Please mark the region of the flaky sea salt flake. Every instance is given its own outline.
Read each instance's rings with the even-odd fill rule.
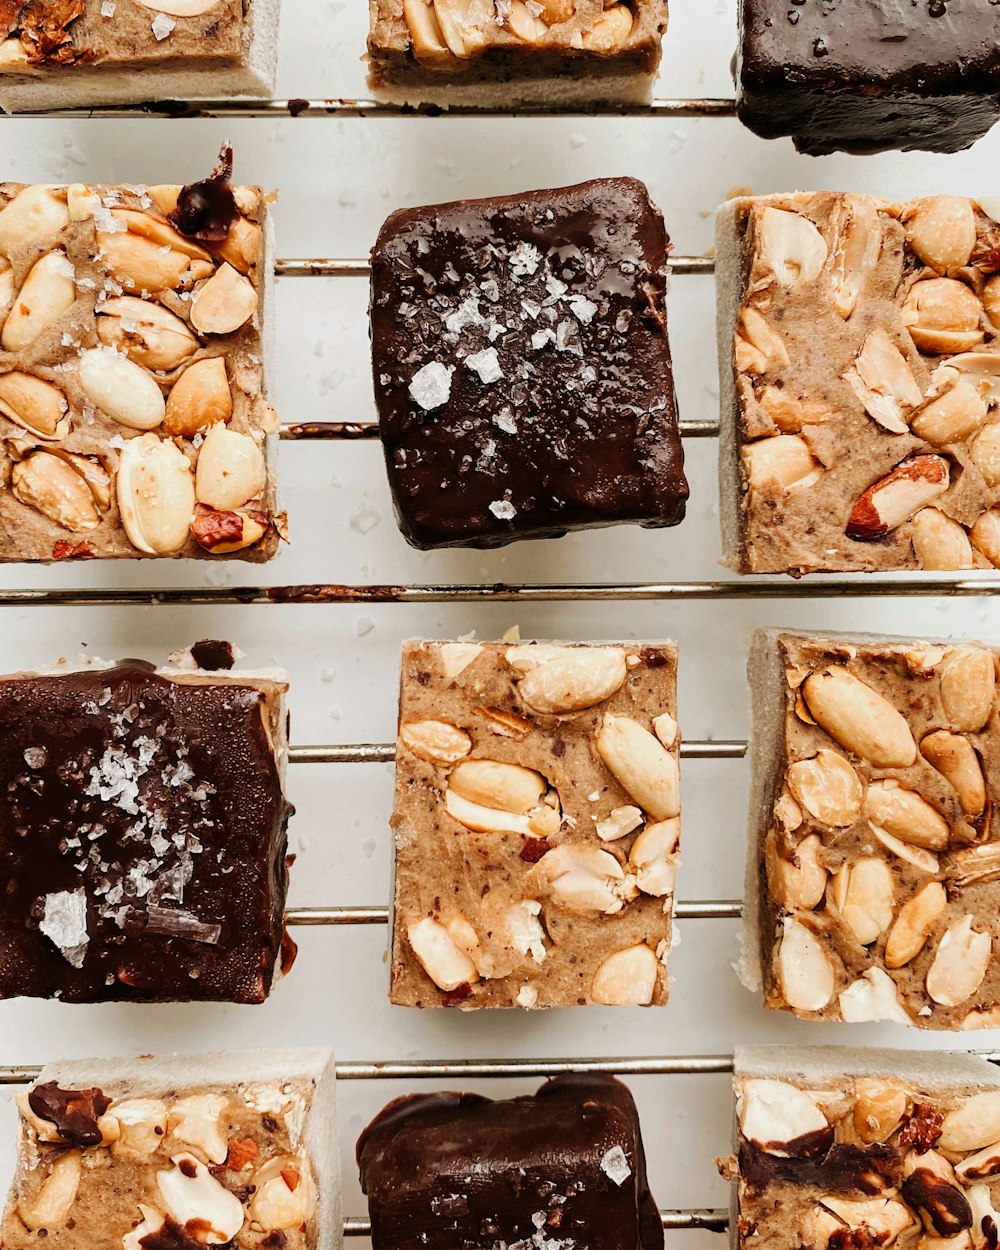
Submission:
[[[424,411],[430,411],[444,405],[450,397],[452,377],[455,366],[447,366],[437,361],[431,361],[420,369],[413,377],[409,386],[410,395]]]
[[[465,361],[466,366],[472,371],[477,373],[482,383],[491,384],[503,378],[503,371],[500,365],[496,349],[491,347],[469,356]]]
[[[44,913],[39,925],[40,931],[58,948],[65,959],[75,968],[82,968],[90,938],[87,931],[87,895],[83,888],[73,891],[64,891],[47,894],[45,898]]]
[[[619,1188],[632,1174],[626,1156],[622,1147],[618,1145],[608,1150],[601,1159],[600,1167]]]
[[[152,33],[159,43],[168,38],[176,26],[176,21],[164,14],[158,14],[151,25]]]

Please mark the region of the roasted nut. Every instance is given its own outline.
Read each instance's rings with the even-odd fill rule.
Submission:
[[[19,38],[10,37],[0,42],[0,71],[22,71],[27,69],[30,64],[28,54]]]
[[[799,283],[809,283],[817,278],[825,265],[828,252],[827,245],[821,233],[809,219],[797,212],[766,206],[759,210],[756,233],[758,257],[771,269],[780,287],[789,288]]]
[[[137,0],[138,3],[153,11],[175,17],[186,18],[201,16],[210,12],[221,4],[222,0]]]
[[[916,792],[902,787],[894,779],[871,782],[865,799],[864,814],[871,823],[903,841],[928,850],[939,851],[946,849],[949,837],[949,824],[932,805]]]
[[[983,648],[970,648],[951,649],[946,655],[942,665],[940,683],[940,695],[943,709],[950,727],[961,732],[977,732],[985,726],[992,712],[995,687],[995,667],[991,654]]]
[[[158,303],[129,297],[107,300],[96,309],[98,334],[103,344],[122,350],[131,360],[147,369],[169,371],[175,369],[197,349],[198,341],[181,319]]]
[[[101,512],[93,492],[86,479],[70,461],[45,451],[34,451],[15,465],[12,471],[11,482],[13,494],[21,503],[33,508],[64,528],[76,533],[88,532],[97,528],[101,521]]]
[[[873,858],[862,858],[853,865],[845,863],[834,877],[832,884],[833,899],[845,922],[861,944],[866,946],[876,941],[893,920],[895,890],[892,873],[884,861]]]
[[[432,61],[451,57],[451,52],[447,45],[436,14],[433,0],[404,0],[403,13],[410,35],[413,54],[418,61]]]
[[[122,1238],[123,1250],[147,1250],[149,1243],[147,1239],[163,1229],[166,1219],[164,1215],[143,1203],[139,1203],[138,1207],[142,1218],[140,1223]]]
[[[972,744],[964,737],[942,730],[927,735],[921,742],[921,754],[954,787],[963,811],[968,816],[977,818],[985,809],[987,798],[987,788],[981,760]]]
[[[970,452],[972,460],[988,485],[992,487],[1000,486],[1000,422],[993,422],[985,427],[971,445]]]
[[[212,244],[214,254],[231,265],[240,273],[246,275],[257,265],[263,253],[263,233],[260,226],[241,215],[232,224],[225,240],[219,245]]]
[[[931,852],[907,843],[897,838],[878,826],[870,825],[870,829],[877,841],[894,855],[922,871],[928,874],[936,874],[939,870],[939,861],[937,856]]]
[[[811,673],[802,684],[801,692],[807,708],[817,724],[845,749],[881,768],[908,767],[914,763],[918,751],[907,721],[884,697],[843,667],[833,666],[825,670]]]
[[[761,439],[750,444],[743,449],[744,471],[750,486],[755,489],[770,488],[785,491],[812,485],[819,477],[822,470],[818,461],[813,456],[805,440],[794,434],[782,434]]]
[[[850,515],[846,529],[847,536],[853,540],[866,542],[881,539],[946,493],[950,485],[950,471],[948,461],[939,455],[920,454],[903,461],[887,475],[874,483],[857,500]]]
[[[764,1151],[781,1157],[823,1155],[834,1142],[834,1130],[821,1109],[809,1094],[788,1082],[768,1079],[749,1080],[737,1096],[737,1115],[742,1136]]]
[[[864,793],[861,781],[851,764],[838,753],[823,748],[814,757],[793,763],[788,770],[787,779],[789,788],[796,799],[816,820],[833,827],[847,827],[854,822],[860,811]]]
[[[985,976],[992,956],[992,938],[990,934],[977,932],[972,927],[975,917],[967,914],[949,927],[941,939],[926,978],[927,994],[938,1004],[949,1007],[958,1006],[976,993]]]
[[[833,238],[830,271],[833,290],[833,307],[842,318],[847,319],[853,314],[863,285],[876,266],[881,252],[882,240],[882,229],[876,206],[867,196],[844,195],[836,201],[831,223]]]
[[[807,835],[796,847],[791,860],[779,853],[777,841],[774,837],[768,839],[765,853],[769,892],[782,907],[792,910],[811,910],[816,907],[823,897],[827,882],[828,874],[818,859],[823,844],[817,834]]]
[[[856,1242],[878,1246],[890,1246],[899,1235],[913,1224],[913,1219],[907,1207],[894,1198],[875,1198],[864,1200],[849,1200],[831,1196],[821,1198],[821,1210],[829,1210],[836,1218],[831,1226],[826,1245],[839,1245],[843,1242]],[[843,1236],[845,1230],[857,1231],[858,1237],[851,1239]]]
[[[601,53],[615,51],[629,39],[634,25],[634,16],[630,8],[624,4],[613,4],[601,13],[592,27],[583,33],[582,40],[584,48],[589,51]]]
[[[7,308],[14,296],[15,288],[13,268],[0,256],[0,310]]]
[[[868,334],[854,364],[843,376],[867,412],[879,425],[893,433],[906,433],[908,428],[905,417],[908,412],[922,404],[923,397],[904,354],[883,329],[877,327]]]
[[[963,1184],[985,1180],[1000,1174],[1000,1141],[964,1158],[956,1166],[956,1174]]]
[[[467,733],[455,726],[445,722],[428,720],[419,722],[411,722],[400,726],[400,740],[407,749],[426,762],[443,766],[453,765],[469,754],[472,748],[472,741]]]
[[[65,253],[57,250],[44,255],[31,269],[15,299],[3,325],[0,343],[6,350],[14,352],[26,351],[54,323],[72,307],[76,299],[75,272]]]
[[[994,567],[1000,568],[1000,509],[995,509],[982,513],[970,529],[970,539],[976,550]]]
[[[258,297],[252,283],[229,264],[224,262],[209,280],[194,295],[191,302],[191,320],[196,330],[204,334],[231,334],[238,330],[254,316],[258,307]]]
[[[968,1201],[955,1179],[954,1171],[949,1163],[935,1151],[928,1151],[920,1155],[910,1154],[905,1158],[904,1167],[907,1175],[901,1187],[901,1195],[920,1218],[927,1232],[943,1238],[953,1238],[971,1226],[972,1214]]]
[[[931,379],[934,392],[939,392],[949,385],[963,379],[972,384],[983,397],[993,404],[1000,402],[1000,356],[992,352],[975,351],[957,355],[941,363]]]
[[[604,841],[615,841],[633,832],[643,824],[642,812],[634,806],[623,806],[612,810],[607,818],[596,822],[595,826],[598,836]]]
[[[0,252],[9,257],[15,249],[28,247],[61,232],[69,224],[69,213],[64,190],[50,185],[36,184],[24,187],[0,212]]]
[[[238,509],[262,493],[266,484],[266,464],[263,451],[251,435],[237,432],[220,422],[211,426],[201,447],[196,466],[195,490],[198,502],[219,510]]]
[[[977,237],[975,216],[972,204],[968,199],[946,196],[935,196],[916,201],[903,212],[902,219],[906,226],[908,243],[921,261],[940,274],[946,274],[968,265]]]
[[[311,1176],[305,1170],[301,1160],[295,1157],[278,1157],[268,1161],[255,1173],[252,1182],[255,1192],[250,1204],[250,1217],[267,1232],[304,1226],[312,1215],[316,1205],[316,1188]]]
[[[629,718],[605,714],[596,736],[597,751],[607,767],[636,803],[656,821],[670,820],[679,814],[679,772],[676,757],[666,750],[653,734]]]
[[[995,275],[988,280],[983,289],[982,298],[984,310],[994,329],[1000,329],[1000,275]]]
[[[212,426],[229,421],[233,412],[233,403],[224,357],[214,357],[197,361],[186,369],[171,389],[166,402],[164,429],[171,436],[190,438]]]
[[[881,968],[871,967],[842,991],[837,998],[843,1022],[854,1023],[886,1021],[908,1025],[914,1024],[900,1003],[895,983]]]
[[[498,736],[512,739],[519,742],[523,741],[530,731],[532,726],[532,721],[506,708],[478,706],[473,709],[476,714],[484,718],[488,723],[489,730]]]
[[[653,728],[656,736],[661,743],[668,751],[672,751],[677,744],[678,726],[676,719],[669,713],[664,712],[652,720]]]
[[[618,860],[609,852],[593,846],[564,844],[546,852],[527,876],[528,890],[547,894],[553,902],[565,910],[584,915],[613,915],[622,911],[626,903],[635,898],[637,891],[634,879],[626,874]]]
[[[98,233],[96,237],[105,268],[126,292],[133,295],[170,290],[188,289],[196,282],[207,277],[214,272],[215,267],[210,259],[192,258],[188,250],[169,246],[129,230],[125,232]]]
[[[171,555],[181,550],[187,541],[195,503],[194,487],[189,460],[172,442],[159,440],[155,434],[148,433],[128,441],[121,453],[117,485],[118,502],[123,525],[130,540],[137,549],[148,555]]]
[[[144,1155],[149,1155],[156,1151],[166,1133],[167,1117],[166,1103],[158,1099],[133,1099],[114,1104],[114,1114],[120,1125],[120,1136],[115,1145],[115,1151],[129,1150]]]
[[[591,987],[590,996],[592,1002],[603,1005],[648,1005],[652,1002],[656,987],[659,963],[654,951],[645,944],[639,944],[616,952],[606,958],[596,970]]]
[[[964,528],[941,511],[934,508],[924,508],[913,517],[911,541],[918,564],[922,569],[930,571],[956,571],[974,568],[974,562],[971,542]]]
[[[0,375],[0,413],[22,428],[44,440],[58,440],[64,438],[69,430],[68,406],[64,394],[53,384],[33,375],[17,371]]]
[[[434,7],[438,22],[448,48],[455,56],[462,57],[473,54],[486,45],[486,37],[484,31],[497,20],[495,7],[486,0],[434,0]]]
[[[545,947],[545,929],[538,918],[541,910],[541,904],[535,900],[523,900],[507,910],[506,917],[510,944],[512,948],[522,955],[530,955],[537,965],[543,963],[547,955]]]
[[[458,765],[449,776],[449,790],[469,802],[486,808],[518,814],[526,814],[538,805],[545,795],[548,787],[544,777],[536,771],[516,765],[486,760],[471,760]]]
[[[951,1152],[966,1152],[981,1149],[1000,1139],[1000,1090],[993,1090],[969,1097],[945,1116],[938,1145],[941,1150]]]
[[[191,533],[202,548],[215,554],[224,554],[245,549],[260,541],[269,528],[270,520],[266,513],[238,511],[213,511],[197,515],[191,522]]]
[[[528,44],[535,44],[542,41],[548,33],[549,28],[547,23],[539,12],[535,11],[535,6],[529,8],[525,0],[512,0],[507,19],[507,27],[517,38]]]
[[[787,1004],[795,1010],[813,1012],[822,1010],[828,1004],[834,993],[834,969],[818,938],[796,918],[789,916],[784,919],[780,944],[777,956],[777,972],[781,991]]]
[[[244,1224],[244,1210],[239,1198],[223,1186],[212,1174],[204,1163],[188,1152],[183,1152],[171,1157],[174,1167],[157,1172],[157,1184],[167,1213],[182,1229],[192,1220],[207,1244],[225,1243],[233,1240]]]
[[[100,409],[120,424],[132,429],[144,431],[155,429],[163,422],[165,411],[163,396],[154,378],[142,367],[110,347],[101,347],[82,352],[79,361],[79,382],[87,397]]]
[[[829,408],[820,403],[793,395],[785,389],[774,386],[764,386],[756,399],[768,416],[782,433],[799,433],[807,425],[825,423],[834,415]]]
[[[33,1198],[17,1202],[17,1212],[26,1227],[33,1231],[59,1229],[64,1223],[75,1201],[82,1174],[82,1159],[80,1150],[73,1149],[54,1160],[46,1178]]]
[[[762,313],[748,305],[742,312],[736,331],[734,348],[736,365],[740,372],[756,375],[766,374],[770,369],[787,367],[790,363],[787,350],[781,337],[770,327]]]
[[[965,441],[979,429],[986,417],[988,409],[985,401],[976,388],[968,381],[960,380],[940,394],[931,399],[915,413],[910,422],[912,432],[929,443],[941,447]]]
[[[962,282],[949,278],[935,278],[917,282],[912,286],[902,309],[903,319],[918,350],[926,354],[947,355],[973,350],[983,342],[985,334],[981,326],[982,308],[976,295]]]
[[[889,1139],[900,1125],[907,1110],[909,1100],[906,1090],[890,1081],[872,1078],[858,1078],[855,1083],[855,1103],[853,1113],[853,1124],[861,1140],[868,1144],[883,1143]]]
[[[618,648],[581,648],[565,648],[545,662],[534,667],[519,681],[518,690],[523,701],[533,711],[545,714],[566,714],[590,708],[604,701],[622,687],[627,675],[624,651]]]
[[[228,1097],[216,1094],[198,1094],[179,1099],[171,1107],[169,1117],[169,1128],[174,1136],[200,1153],[205,1161],[219,1164],[224,1163],[228,1154],[227,1127],[222,1118],[228,1106]]]
[[[897,969],[906,965],[920,953],[934,929],[946,906],[947,898],[944,886],[940,882],[934,881],[926,884],[900,908],[899,914],[889,934],[885,950],[885,963],[888,968]]]
[[[972,1215],[972,1225],[970,1230],[973,1250],[987,1250],[997,1242],[1000,1231],[1000,1212],[996,1211],[993,1205],[990,1184],[977,1184],[971,1186],[966,1192]]]
[[[479,973],[472,959],[460,949],[446,927],[428,916],[407,925],[407,936],[413,950],[426,973],[440,989],[449,992],[464,984],[473,984],[479,980]]]
[[[629,853],[629,865],[635,875],[636,884],[642,893],[655,897],[664,897],[674,894],[680,837],[680,822],[677,818],[648,825],[636,839]]]
[[[1000,880],[1000,843],[988,843],[963,849],[954,853],[949,859],[949,877],[960,888],[971,885],[982,884]]]

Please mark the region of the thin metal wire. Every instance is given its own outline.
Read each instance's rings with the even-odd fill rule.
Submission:
[[[729,1213],[723,1209],[666,1209],[660,1211],[662,1226],[666,1231],[685,1230],[703,1230],[715,1232],[725,1232],[729,1225]],[[344,1220],[343,1231],[345,1237],[366,1237],[371,1235],[371,1221],[363,1217],[348,1217]]]
[[[266,100],[211,99],[188,101],[167,100],[140,103],[57,109],[13,114],[25,118],[63,118],[132,119],[154,117],[176,119],[310,118],[325,117],[348,118],[423,118],[440,117],[480,119],[490,117],[529,118],[558,116],[651,117],[689,118],[702,117],[730,117],[735,115],[735,100],[722,98],[658,99],[646,104],[607,104],[558,107],[549,105],[521,106],[503,109],[456,106],[445,108],[435,105],[412,106],[392,104],[365,98],[279,98]]]
[[[370,277],[371,271],[369,258],[288,258],[276,260],[274,270],[276,277]],[[703,256],[675,255],[669,260],[672,275],[696,276],[713,274],[715,270],[714,257]]]
[[[392,763],[395,758],[396,747],[394,743],[378,744],[348,744],[328,746],[292,746],[288,752],[288,763],[311,764],[350,763]],[[681,742],[680,753],[684,759],[743,759],[747,750],[747,743],[741,740],[717,741],[693,741]]]
[[[313,422],[282,425],[278,436],[284,441],[378,440],[380,428],[376,422]],[[683,438],[714,438],[719,436],[719,422],[714,420],[678,421],[679,432]]]
[[[302,926],[387,925],[390,919],[389,907],[369,906],[328,906],[324,907],[288,909],[285,915],[286,923],[291,926]],[[706,919],[739,919],[742,914],[742,903],[738,900],[709,900],[675,903],[673,915],[676,920]]]

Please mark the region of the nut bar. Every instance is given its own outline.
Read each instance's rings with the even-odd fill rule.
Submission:
[[[1000,12],[995,5],[966,0],[903,4],[896,0],[839,0],[834,4],[813,0],[783,0],[739,0],[739,42],[735,67],[738,116],[751,130],[768,139],[791,135],[799,152],[818,155],[839,151],[861,154],[897,149],[952,153],[970,146],[991,128],[1000,116]]]
[[[556,107],[649,101],[661,58],[661,40],[667,26],[667,0],[477,0],[369,0],[371,21],[368,45],[369,85],[375,97],[391,102],[415,105],[426,103],[507,109],[523,105]]]
[[[520,1007],[662,1004],[668,997],[667,971],[680,827],[676,693],[677,652],[673,644],[563,645],[410,641],[403,648],[395,812],[396,860],[391,1002],[405,1006]]]
[[[278,542],[274,479],[268,463],[277,419],[264,398],[263,316],[271,269],[266,240],[266,200],[258,188],[231,187],[232,148],[225,146],[219,166],[207,180],[185,187],[0,185],[0,561],[43,561],[73,557],[222,556],[258,561],[272,557]]]
[[[939,196],[895,204],[858,195],[811,193],[733,200],[720,210],[717,237],[722,436],[720,466],[724,544],[729,565],[743,573],[924,570],[949,571],[1000,566],[1000,202]]]
[[[369,1198],[373,1250],[494,1250],[502,1245],[530,1250],[568,1250],[585,1246],[613,1250],[662,1250],[664,1239],[660,1216],[647,1184],[644,1153],[636,1107],[628,1088],[610,1076],[596,1074],[558,1077],[547,1082],[535,1095],[497,1102],[472,1094],[439,1093],[399,1098],[387,1106],[359,1138],[357,1151],[362,1187]]]
[[[561,536],[570,530],[632,522],[654,529],[681,521],[688,492],[679,437],[665,309],[668,245],[662,217],[642,183],[625,178],[593,181],[575,187],[399,211],[386,221],[373,253],[372,308],[373,372],[383,446],[398,522],[409,543],[422,549],[452,546],[497,547],[519,539]]]
[[[1000,1026],[1000,961],[994,958],[994,942],[1000,931],[1000,843],[994,823],[993,798],[1000,790],[1000,725],[996,695],[997,652],[982,646],[843,635],[819,638],[760,631],[749,662],[754,699],[751,816],[741,976],[749,987],[763,990],[765,1006],[813,1019],[889,1020],[935,1030],[965,1030]]]
[[[57,997],[67,1002],[196,1000],[261,1003],[270,991],[280,954],[283,971],[290,967],[296,948],[284,935],[287,824],[291,809],[282,791],[287,746],[282,675],[210,671],[226,644],[212,642],[175,655],[175,666],[159,670],[142,660],[59,665],[49,671],[0,676],[0,989],[0,997]]]
[[[735,1156],[718,1162],[724,1175],[733,1180],[733,1245],[739,1250],[777,1250],[804,1245],[816,1250],[841,1250],[845,1247],[896,1247],[994,1250],[1000,1228],[1000,1146],[1000,1079],[993,1064],[966,1054],[800,1047],[737,1047],[735,1059]]]
[[[269,96],[275,85],[280,0],[101,0],[4,0],[0,5],[0,108],[10,113],[160,100],[181,101],[202,97]],[[184,106],[176,105],[163,111],[175,114]]]
[[[336,1250],[342,1244],[333,1057],[324,1050],[285,1050],[205,1055],[74,1061],[48,1066],[31,1089],[17,1096],[20,1119],[18,1166],[0,1234],[5,1250],[170,1250],[195,1250],[222,1244],[235,1250]]]

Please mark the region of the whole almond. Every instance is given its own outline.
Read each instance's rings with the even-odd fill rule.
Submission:
[[[891,871],[884,861],[876,858],[863,858],[851,866],[845,865],[843,870],[847,877],[842,903],[839,907],[844,920],[862,945],[871,945],[888,927],[893,920],[895,887]]]
[[[6,350],[14,352],[25,351],[72,307],[76,299],[75,270],[63,251],[54,251],[45,255],[33,266],[19,291],[0,333],[0,343]]]
[[[929,882],[901,907],[895,923],[890,931],[885,950],[885,965],[892,970],[903,967],[918,955],[928,940],[945,908],[947,901],[946,889],[939,881]]]
[[[801,691],[808,710],[818,724],[839,744],[856,755],[882,768],[909,767],[915,760],[918,751],[907,721],[884,697],[843,667],[835,666],[811,674],[802,684]]]
[[[117,208],[112,210],[112,216],[120,223],[125,225],[129,234],[142,238],[154,244],[161,249],[169,248],[186,256],[190,259],[211,263],[212,259],[211,255],[201,244],[178,231],[167,220],[149,213],[128,209]]]
[[[519,682],[518,691],[525,704],[534,711],[545,714],[566,714],[590,708],[604,701],[622,687],[627,675],[624,651],[618,648],[588,648],[568,648],[563,653],[532,669]]]
[[[905,460],[887,475],[871,485],[857,500],[850,515],[846,529],[847,536],[856,541],[874,541],[885,537],[910,518],[946,493],[950,485],[950,471],[947,459],[933,454],[920,454]]]
[[[992,655],[985,648],[956,648],[948,652],[942,664],[940,680],[940,698],[950,728],[964,732],[977,732],[985,726],[993,709],[996,681],[995,665]]]
[[[869,785],[864,806],[865,817],[873,824],[905,842],[931,851],[941,851],[947,848],[950,833],[948,823],[934,807],[916,792],[902,787],[893,781],[874,781]]]
[[[516,814],[526,814],[540,803],[548,789],[545,779],[536,771],[517,765],[488,760],[468,760],[458,764],[450,775],[448,784],[451,791],[470,802],[484,807]]]
[[[93,404],[121,425],[135,430],[146,431],[154,429],[162,424],[166,412],[163,395],[151,374],[126,356],[120,355],[114,348],[102,347],[84,351],[79,358],[79,383]]]
[[[944,730],[932,732],[921,741],[921,753],[930,764],[945,777],[955,790],[964,813],[971,817],[979,816],[985,808],[987,799],[987,789],[982,763],[977,752],[967,738]]]
[[[190,438],[216,424],[229,421],[233,412],[233,403],[225,359],[221,356],[200,360],[189,366],[173,386],[167,398],[164,425],[165,432],[173,436]]]
[[[196,282],[211,275],[215,267],[210,260],[193,259],[185,251],[167,248],[151,239],[130,232],[98,233],[97,239],[105,269],[131,295],[189,288]]]
[[[1000,1140],[1000,1088],[973,1095],[963,1101],[953,1110],[946,1115],[942,1124],[938,1147],[942,1150],[962,1153],[983,1148]]]
[[[679,773],[676,757],[666,750],[654,735],[630,718],[605,714],[596,737],[597,751],[604,763],[637,805],[657,821],[667,820],[678,815],[680,810]]]

